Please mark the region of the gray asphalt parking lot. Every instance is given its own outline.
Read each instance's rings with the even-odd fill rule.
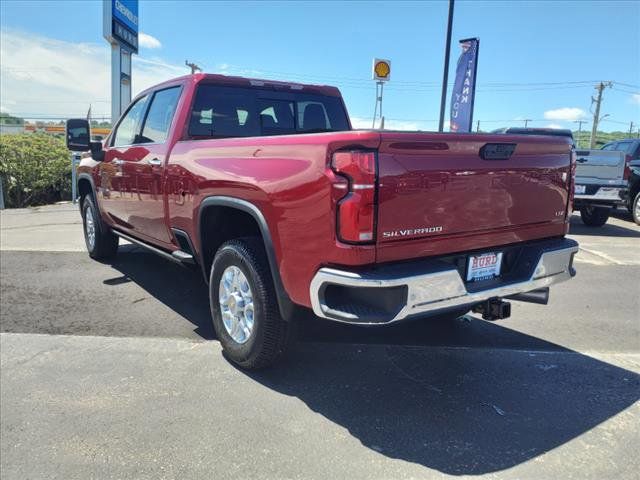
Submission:
[[[334,324],[310,317],[299,326],[300,343],[280,367],[256,374],[240,372],[223,359],[210,325],[206,293],[199,274],[176,266],[131,245],[123,246],[117,260],[111,265],[92,262],[84,252],[78,209],[70,204],[1,213],[0,291],[1,393],[1,466],[3,478],[435,478],[451,475],[485,475],[490,478],[636,478],[640,465],[636,450],[640,434],[640,229],[621,211],[602,229],[585,228],[574,215],[571,235],[581,243],[575,280],[554,288],[548,307],[514,303],[512,318],[492,324],[471,315],[454,322],[418,321],[383,329],[363,329]]]

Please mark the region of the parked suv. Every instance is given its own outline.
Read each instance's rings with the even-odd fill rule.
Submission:
[[[78,167],[80,202],[87,248],[91,257],[102,260],[116,254],[120,237],[174,262],[199,268],[208,284],[213,326],[228,358],[246,369],[268,366],[284,352],[291,337],[291,322],[307,310],[330,321],[377,326],[416,317],[439,316],[458,317],[472,309],[490,321],[510,316],[510,305],[504,298],[545,304],[551,285],[573,278],[577,242],[566,238],[571,210],[573,157],[571,139],[545,136],[435,133],[353,130],[342,99],[337,88],[195,73],[142,91],[133,101],[103,143],[91,142],[87,120],[67,121],[67,145],[72,150],[92,152]]]

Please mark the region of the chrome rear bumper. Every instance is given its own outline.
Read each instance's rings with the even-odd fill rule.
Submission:
[[[520,255],[513,269],[515,273],[500,280],[479,285],[465,283],[458,268],[435,259],[375,269],[358,273],[331,268],[320,268],[310,284],[311,303],[315,314],[321,317],[341,322],[363,324],[383,324],[398,321],[411,316],[432,314],[457,307],[471,306],[492,298],[500,298],[546,288],[554,284],[568,280],[576,274],[572,265],[574,256],[578,250],[577,242],[567,239],[533,242],[521,247],[525,255]],[[489,251],[500,251],[496,248]]]

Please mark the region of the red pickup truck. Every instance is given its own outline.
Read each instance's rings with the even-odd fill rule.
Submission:
[[[472,309],[490,320],[508,317],[511,308],[506,298],[546,304],[549,285],[571,279],[577,243],[566,238],[571,210],[574,160],[570,138],[532,135],[463,134],[352,130],[342,97],[336,88],[205,74],[197,74],[170,80],[137,95],[104,142],[91,142],[88,122],[76,119],[67,121],[67,145],[70,150],[87,152],[77,171],[87,249],[93,259],[115,256],[121,237],[171,260],[200,268],[208,284],[214,329],[228,357],[244,368],[259,368],[272,363],[287,348],[293,320],[307,309],[328,320],[366,325],[382,325],[413,317],[442,316],[457,317]]]

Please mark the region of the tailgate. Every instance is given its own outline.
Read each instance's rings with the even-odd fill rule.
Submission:
[[[616,151],[590,150],[578,150],[576,153],[577,160],[576,173],[576,183],[581,184],[619,184],[623,183],[624,166],[625,162],[624,152]]]
[[[379,247],[402,243],[410,243],[418,255],[457,251],[472,245],[479,248],[501,238],[512,241],[548,236],[551,231],[563,233],[562,228],[551,229],[538,226],[564,226],[568,199],[571,144],[569,139],[561,137],[498,135],[393,133],[382,132],[378,158],[379,178],[377,239]],[[452,238],[476,237],[472,242],[433,242]],[[414,248],[418,243],[427,244],[440,244],[439,248]],[[519,229],[528,229],[527,236],[512,235]],[[502,237],[489,234],[509,231],[511,235]],[[378,261],[392,260],[382,255]]]

